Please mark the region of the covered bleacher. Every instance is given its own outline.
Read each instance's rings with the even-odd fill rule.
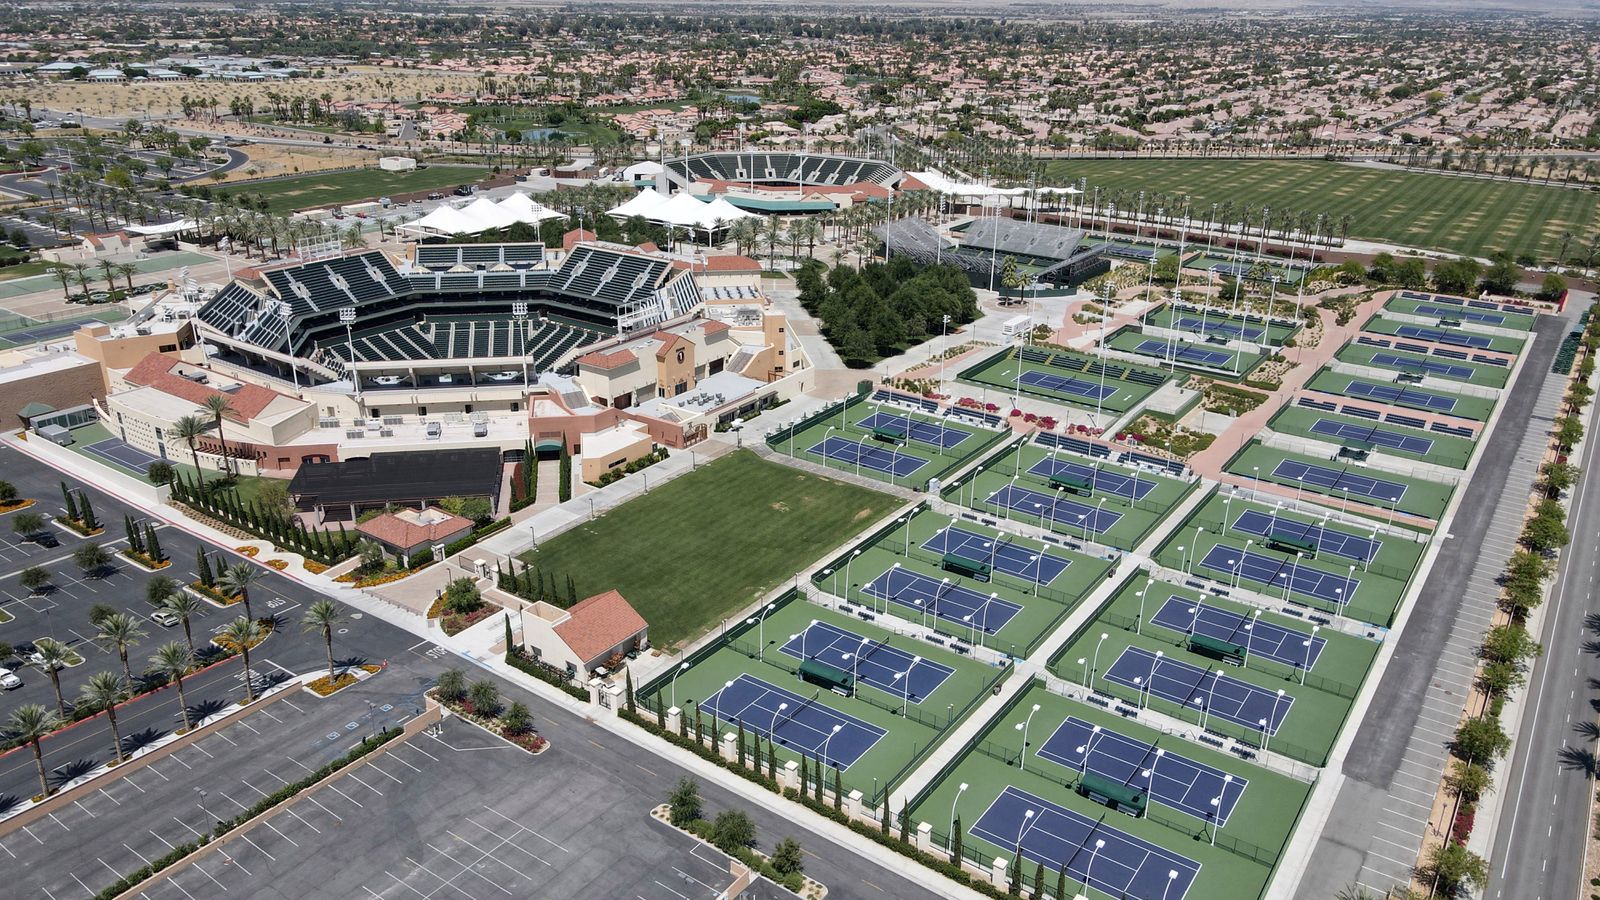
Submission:
[[[903,180],[904,172],[890,163],[870,159],[824,154],[755,151],[706,153],[664,162],[665,167],[689,181],[706,180],[752,184],[758,187],[843,186],[867,182],[893,188]]]

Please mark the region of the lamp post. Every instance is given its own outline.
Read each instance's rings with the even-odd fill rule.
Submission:
[[[1089,688],[1088,675],[1087,659],[1079,657],[1076,661],[1080,668],[1082,684],[1087,689]]]
[[[858,547],[847,559],[846,572],[845,599],[849,599],[849,593],[853,587],[853,583],[850,572],[854,558],[860,555],[861,551]]]
[[[338,320],[345,325],[347,336],[347,350],[350,356],[350,370],[356,396],[359,404],[361,396],[361,387],[359,374],[355,368],[356,357],[353,346],[353,323],[356,318],[356,309],[352,306],[340,308],[338,312]]]
[[[689,668],[688,662],[682,662],[674,673],[671,685],[671,692],[672,706],[677,707],[675,690],[676,686],[676,681],[681,674]]]
[[[1146,594],[1153,583],[1153,577],[1147,577],[1146,583],[1136,594],[1140,602],[1139,616],[1136,620],[1136,635],[1141,634],[1142,620],[1145,614],[1145,608]]]
[[[1040,709],[1040,704],[1033,704],[1029,713],[1025,720],[1015,725],[1015,729],[1022,734],[1022,742],[1019,754],[1019,771],[1025,771],[1026,752],[1028,747],[1028,733],[1032,718]]]
[[[1258,620],[1261,610],[1258,608],[1252,611],[1249,623],[1246,624],[1242,627],[1246,634],[1246,652],[1244,657],[1241,661],[1241,669],[1248,669],[1248,661],[1252,651],[1251,649],[1254,626]]]
[[[969,786],[967,782],[963,782],[958,785],[958,790],[952,803],[951,819],[949,831],[950,837],[953,845],[954,840],[955,818],[958,804],[962,794],[967,790]]]
[[[776,720],[788,706],[788,702],[780,702],[772,717],[771,723],[769,726],[769,739],[773,737],[775,733]]]
[[[524,391],[528,390],[528,375],[526,342],[527,338],[525,326],[528,315],[528,304],[524,301],[517,301],[512,303],[512,313],[519,335],[519,343]]]
[[[1105,845],[1105,839],[1096,839],[1089,863],[1085,870],[1085,890],[1092,889],[1092,868],[1098,854]]]
[[[821,760],[825,766],[829,764],[828,749],[829,744],[834,736],[842,729],[842,724],[835,724],[823,742],[821,748]]]
[[[910,676],[912,671],[918,663],[922,661],[920,656],[913,656],[911,661],[905,673],[903,688],[903,697],[902,718],[906,717],[906,713],[909,706],[909,692]],[[1280,691],[1280,697],[1284,692]]]
[[[290,339],[290,324],[292,317],[292,308],[288,302],[280,301],[277,306],[277,311],[283,322],[284,326],[286,355],[291,358],[290,368],[293,382],[296,391],[298,394],[298,370],[293,358],[292,345]]]
[[[1300,683],[1304,687],[1306,674],[1310,665],[1310,655],[1314,647],[1317,632],[1319,631],[1321,626],[1313,624],[1311,635],[1302,642],[1304,649],[1302,662]]]
[[[1102,632],[1097,642],[1093,656],[1093,665],[1091,671],[1090,680],[1098,676],[1098,656],[1102,644],[1110,635],[1106,632]],[[1086,687],[1092,687],[1092,686],[1086,683]]]

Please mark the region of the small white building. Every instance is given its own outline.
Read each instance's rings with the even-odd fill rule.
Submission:
[[[393,172],[410,171],[416,169],[417,163],[415,158],[399,156],[387,156],[379,159],[379,168],[384,171]]]

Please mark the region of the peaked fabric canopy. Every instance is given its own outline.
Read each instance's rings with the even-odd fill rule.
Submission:
[[[439,235],[475,234],[520,223],[536,225],[546,220],[565,217],[539,204],[528,195],[518,192],[497,203],[483,196],[460,210],[443,204],[416,221],[400,226],[400,230],[416,234]]]
[[[641,192],[623,204],[609,211],[609,215],[619,219],[625,219],[636,215],[658,224],[707,230],[725,227],[740,219],[756,217],[752,214],[737,208],[719,196],[707,202],[687,192],[680,192],[668,198],[653,190]]]

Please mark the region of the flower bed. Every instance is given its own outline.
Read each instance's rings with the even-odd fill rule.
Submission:
[[[252,545],[242,545],[235,548],[236,552],[253,558],[259,554],[259,547]]]
[[[482,621],[498,611],[496,607],[487,604],[482,608],[470,613],[450,613],[441,617],[440,626],[446,635],[453,636]]]
[[[273,559],[266,562],[267,566],[277,571],[284,571],[288,566],[288,561],[283,559]]]
[[[326,675],[320,677],[307,684],[306,688],[322,697],[327,697],[340,690],[364,680],[361,676],[346,668],[333,679]],[[357,667],[370,676],[383,670],[381,666],[367,664]]]
[[[249,644],[249,649],[255,649],[269,637],[275,629],[274,619],[269,618],[257,619],[257,625],[260,630],[259,636]],[[211,643],[230,653],[239,653],[238,647],[231,640],[219,635],[211,638]]]
[[[55,517],[53,520],[83,537],[91,537],[104,533],[104,528],[99,526],[92,529],[86,527],[81,520],[68,518],[64,516]]]
[[[304,559],[301,566],[308,572],[312,574],[321,574],[332,567],[310,559]]]
[[[533,729],[515,734],[506,734],[499,718],[481,715],[474,709],[472,701],[467,698],[456,701],[447,700],[439,696],[437,690],[429,690],[428,695],[460,717],[535,755],[542,753],[550,744]]]
[[[19,499],[7,504],[0,504],[0,514],[4,514],[26,508],[33,505],[37,502],[32,499]]]
[[[348,577],[353,578],[353,583],[358,587],[372,587],[397,581],[414,574],[415,570],[407,569],[391,572],[384,572],[368,576],[356,580],[353,572]],[[343,580],[343,576],[338,580]]]
[[[228,596],[223,594],[215,588],[197,581],[187,584],[188,588],[194,591],[213,604],[226,607],[240,603],[243,598],[238,595]]]
[[[121,556],[148,570],[155,571],[167,568],[172,564],[170,560],[163,560],[157,561],[145,554],[131,549],[119,550]]]

